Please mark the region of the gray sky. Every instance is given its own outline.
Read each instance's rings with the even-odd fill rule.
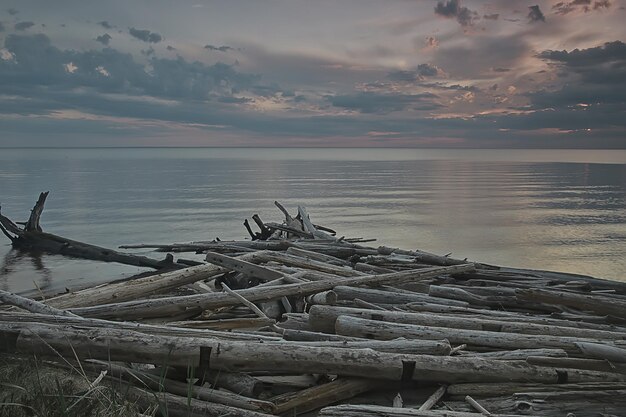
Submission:
[[[626,148],[626,0],[515,1],[425,0],[295,0],[215,1],[111,0],[107,2],[4,0],[0,10],[0,146],[310,146]]]

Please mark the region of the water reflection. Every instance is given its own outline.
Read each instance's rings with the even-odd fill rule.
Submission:
[[[375,150],[124,149],[82,150],[12,150],[0,152],[0,195],[4,214],[18,220],[25,218],[40,190],[52,190],[42,221],[45,230],[108,247],[131,243],[243,238],[247,235],[241,221],[256,211],[263,219],[277,220],[282,217],[272,204],[276,198],[292,211],[298,203],[308,206],[314,221],[336,228],[341,235],[379,238],[381,244],[423,249],[498,264],[568,271],[623,279],[626,271],[626,165],[543,161],[584,161],[585,152],[521,152],[517,161],[511,151],[486,152],[493,160],[486,159],[485,153],[461,153],[457,151]],[[51,272],[52,286],[64,287],[138,272],[135,268],[44,256],[43,260]],[[10,288],[29,289],[40,272],[24,259],[1,277]],[[620,157],[620,152],[589,153],[589,160],[608,162]]]

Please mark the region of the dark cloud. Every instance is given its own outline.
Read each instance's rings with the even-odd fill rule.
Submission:
[[[250,98],[242,97],[226,96],[228,97],[221,97],[217,100],[220,102],[230,104],[244,104],[252,102],[254,102],[254,100]]]
[[[359,92],[354,94],[330,96],[325,98],[334,106],[363,113],[372,113],[385,114],[409,109],[412,110],[433,110],[442,107],[432,100],[438,97],[432,93],[412,94],[386,93],[364,92]]]
[[[35,23],[31,21],[21,21],[23,22],[19,22],[14,25],[14,29],[17,31],[23,31],[35,25]]]
[[[19,11],[13,8],[9,8],[8,10],[7,8],[7,12],[11,15],[15,15],[19,13]]]
[[[109,43],[112,38],[108,33],[106,33],[104,34],[99,36],[95,39],[96,41],[101,43],[104,45],[109,45]]]
[[[560,51],[547,50],[537,55],[539,58],[563,63],[570,67],[583,67],[596,66],[608,63],[615,63],[617,67],[623,67],[626,63],[626,44],[621,41],[608,42],[601,46],[581,50],[575,49],[570,52],[564,50]]]
[[[554,5],[551,9],[556,13],[554,14],[565,15],[574,12],[581,12],[587,13],[593,10],[597,10],[611,7],[611,2],[608,0],[598,0],[594,2],[591,0],[575,0],[567,2],[560,2]]]
[[[112,29],[116,27],[112,25],[107,21],[101,21],[97,23],[105,29]]]
[[[417,73],[421,76],[425,77],[429,77],[436,76],[437,75],[439,71],[437,67],[433,65],[426,63],[424,64],[419,64],[417,68]]]
[[[134,37],[145,42],[150,43],[156,43],[161,42],[163,38],[160,34],[146,30],[138,29],[130,27],[129,30],[129,34]]]
[[[72,50],[62,50],[52,45],[49,38],[44,33],[31,36],[9,35],[5,41],[5,48],[16,58],[12,61],[0,60],[0,88],[6,92],[12,89],[30,97],[36,97],[41,93],[41,89],[53,87],[52,90],[70,92],[80,87],[104,93],[118,93],[130,95],[143,95],[169,99],[205,100],[212,96],[231,95],[233,90],[242,91],[253,87],[259,81],[257,76],[237,72],[232,66],[221,63],[206,65],[199,62],[189,62],[182,58],[170,59],[151,58],[149,62],[150,69],[135,60],[132,55],[123,53],[111,48],[81,52]]]
[[[203,47],[208,50],[215,51],[226,52],[230,50],[231,50],[235,49],[229,46],[216,46],[208,44]]]
[[[500,15],[497,13],[493,13],[495,14],[487,14],[483,15],[483,18],[487,20],[498,20]]]
[[[150,56],[155,55],[156,51],[155,50],[151,45],[149,48],[145,50],[141,50],[141,54],[145,55],[146,56]]]
[[[577,49],[570,51],[545,51],[539,54],[539,58],[546,60],[557,66],[557,70],[562,71],[569,75],[566,82],[560,88],[552,89],[545,88],[528,94],[534,107],[541,109],[550,109],[563,117],[562,126],[582,126],[581,122],[586,128],[618,126],[624,126],[626,119],[623,115],[623,110],[626,105],[626,44],[620,41],[613,41],[600,46],[581,50]],[[591,114],[596,119],[591,121]]]
[[[445,2],[439,1],[434,9],[436,14],[448,18],[455,18],[463,26],[469,26],[473,24],[473,21],[479,18],[478,13],[460,5],[460,0],[449,0]]]
[[[543,13],[538,5],[533,5],[535,6],[528,6],[529,12],[527,16],[529,23],[533,23],[541,21],[541,22],[545,22],[545,17]]]
[[[415,70],[398,70],[392,71],[387,74],[387,78],[393,81],[410,82],[424,79],[424,77],[430,77],[437,76],[440,72],[440,68],[428,63],[423,64],[419,64]]]

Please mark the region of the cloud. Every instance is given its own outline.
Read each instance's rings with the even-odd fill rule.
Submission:
[[[594,2],[591,0],[575,0],[567,2],[560,2],[554,5],[552,9],[556,14],[561,15],[565,15],[574,12],[582,12],[587,13],[593,10],[606,9],[611,8],[611,2],[608,0],[598,0]]]
[[[16,59],[9,61],[0,60],[0,88],[8,95],[9,91],[20,92],[30,97],[40,94],[42,88],[54,87],[53,91],[63,91],[69,94],[76,89],[87,88],[101,93],[143,95],[166,99],[208,100],[215,96],[230,96],[234,90],[243,91],[251,88],[259,81],[257,76],[238,72],[230,65],[219,63],[208,65],[198,62],[190,62],[180,57],[173,59],[150,58],[149,68],[135,60],[132,55],[123,53],[111,48],[81,52],[73,50],[62,50],[52,45],[50,40],[44,33],[30,36],[10,35],[5,39],[5,47]]]
[[[392,71],[387,74],[387,78],[393,81],[407,82],[411,82],[419,80],[422,80],[426,77],[433,77],[439,75],[443,72],[438,67],[431,64],[426,63],[424,64],[419,64],[415,70],[396,70]]]
[[[338,107],[363,113],[372,113],[385,114],[409,109],[412,110],[433,110],[442,107],[432,100],[438,97],[431,93],[411,94],[389,93],[363,92],[359,92],[354,94],[344,95],[327,96],[326,98],[334,107]]]
[[[163,40],[162,35],[146,30],[138,29],[131,27],[129,30],[129,34],[134,37],[145,42],[150,43],[157,43]]]
[[[436,66],[426,63],[424,64],[419,64],[417,68],[417,72],[419,76],[426,77],[430,77],[438,75],[439,71],[439,70]]]
[[[14,25],[14,29],[17,31],[23,31],[35,25],[35,23],[31,21],[21,21],[23,22],[19,22]]]
[[[550,50],[544,51],[537,55],[539,58],[563,63],[569,67],[584,67],[595,66],[610,63],[618,63],[617,68],[622,67],[626,64],[626,43],[619,41],[608,42],[601,46],[581,50],[575,49],[570,52],[564,50],[560,51],[556,51]]]
[[[7,12],[11,15],[15,15],[19,13],[19,11],[13,8],[9,8],[8,10],[7,8]]]
[[[483,15],[483,18],[487,20],[498,20],[500,15],[497,13],[493,13],[495,14],[487,14]]]
[[[231,50],[235,49],[229,46],[216,46],[208,44],[203,47],[208,50],[215,51],[226,52],[230,50]]]
[[[106,33],[102,35],[97,37],[95,40],[98,42],[102,43],[104,45],[109,45],[109,43],[112,38],[108,33]]]
[[[169,45],[165,48],[169,51],[173,51],[177,49],[176,48],[170,45]]]
[[[439,46],[439,42],[436,38],[432,36],[429,36],[425,38],[425,48],[432,49],[434,49],[438,47]]]
[[[541,21],[542,22],[546,22],[545,17],[540,8],[538,5],[528,6],[529,12],[527,16],[529,23],[533,23]]]
[[[105,29],[112,29],[116,27],[112,25],[107,21],[101,21],[97,23]]]
[[[460,0],[449,0],[444,3],[443,1],[439,1],[435,7],[435,14],[439,15],[446,18],[455,18],[463,26],[471,26],[474,20],[479,18],[477,12],[471,10],[466,7],[462,7],[460,4]]]

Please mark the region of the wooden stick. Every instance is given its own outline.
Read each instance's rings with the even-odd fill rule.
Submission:
[[[470,396],[468,394],[465,398],[465,401],[471,405],[474,409],[478,411],[482,414],[484,415],[491,416],[492,414],[482,406],[474,399]]]
[[[429,410],[436,405],[439,400],[445,395],[447,389],[447,385],[441,385],[419,408],[418,410],[423,411]]]
[[[56,316],[63,316],[78,317],[77,315],[67,311],[61,310],[27,298],[2,290],[0,290],[0,302],[18,307],[31,312]]]

